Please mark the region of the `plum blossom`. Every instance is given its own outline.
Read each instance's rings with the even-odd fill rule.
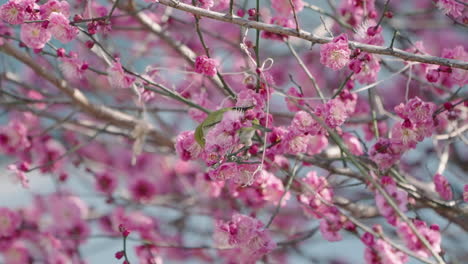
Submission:
[[[301,110],[296,104],[296,102],[299,106],[303,106],[305,105],[305,101],[301,99],[298,99],[304,97],[302,93],[298,93],[300,92],[294,87],[292,87],[287,91],[287,95],[288,95],[285,99],[287,106],[289,111],[293,112],[297,112]],[[292,97],[294,99],[292,99],[288,97]]]
[[[236,163],[227,162],[222,164],[217,168],[209,172],[209,177],[213,180],[219,181],[223,181],[228,180],[235,177],[238,173],[238,167]]]
[[[11,164],[7,166],[7,169],[13,173],[16,178],[21,184],[23,188],[29,188],[29,180],[26,175],[26,172],[28,172],[30,166],[28,162],[24,161],[18,164]]]
[[[197,159],[199,157],[203,150],[199,144],[195,141],[194,132],[195,131],[186,131],[179,134],[176,139],[176,146],[175,144],[176,151],[180,158],[185,161]]]
[[[51,34],[57,39],[63,43],[67,43],[74,39],[78,34],[78,29],[75,27],[70,25],[68,20],[63,14],[54,12],[50,14],[49,19],[49,26]]]
[[[199,3],[201,8],[208,9],[212,8],[214,5],[214,0],[198,0]]]
[[[14,264],[21,264],[28,263],[30,259],[30,254],[28,249],[24,244],[24,243],[19,242],[15,242],[12,246],[8,247],[8,249],[2,252],[3,259],[5,263]]]
[[[144,202],[150,201],[155,197],[157,193],[157,189],[154,181],[151,181],[148,177],[139,176],[130,180],[129,188],[133,199],[137,201]]]
[[[373,235],[366,232],[363,237],[367,235],[367,236],[372,237],[367,244],[365,241],[365,243],[367,246],[364,252],[364,258],[366,264],[403,264],[408,261],[408,257],[404,252],[399,251],[382,239],[374,239]]]
[[[134,82],[136,78],[126,73],[125,72],[120,62],[120,58],[116,58],[116,61],[109,67],[107,71],[108,75],[108,80],[112,88],[119,88],[117,89],[125,88],[129,88]]]
[[[1,207],[0,210],[0,238],[3,238],[13,236],[15,232],[20,226],[21,222],[21,218],[17,212],[7,208]]]
[[[89,211],[87,206],[83,200],[76,196],[70,195],[61,195],[60,194],[49,196],[48,202],[49,201],[48,207],[55,223],[54,227],[61,230],[67,230],[73,227],[88,216]]]
[[[342,229],[343,225],[343,221],[342,216],[339,212],[335,212],[338,211],[333,209],[331,213],[325,213],[322,219],[321,219],[319,228],[322,235],[327,241],[333,242],[342,240],[342,235],[338,232]]]
[[[293,11],[290,3],[289,0],[274,0],[272,1],[271,2],[272,8],[276,10],[280,15],[284,15],[286,16],[292,14]],[[304,2],[301,0],[293,0],[292,3],[294,5],[294,9],[296,13],[298,13],[302,11],[304,7]]]
[[[407,212],[408,195],[406,192],[398,188],[397,187],[395,181],[391,177],[387,176],[383,176],[380,180],[382,185],[387,193],[397,204],[398,208],[401,212]],[[377,207],[379,211],[387,220],[391,225],[396,225],[398,220],[398,216],[395,210],[388,203],[382,194],[376,190],[375,193],[375,199]]]
[[[49,29],[44,28],[41,24],[37,23],[28,23],[26,24],[22,24],[21,29],[20,38],[21,36],[21,41],[25,43],[28,47],[35,49],[42,49],[45,45],[51,38],[52,35]]]
[[[383,138],[379,138],[378,140],[372,147],[369,151],[369,155],[372,161],[376,163],[381,170],[385,170],[388,169],[400,159],[403,151],[402,143],[398,141],[390,139]]]
[[[0,7],[0,19],[1,19],[10,24],[22,24],[24,21],[27,14],[25,10],[25,5],[20,1],[10,0],[1,6]]]
[[[215,228],[213,238],[215,246],[220,249],[237,249],[239,253],[237,257],[243,263],[254,263],[264,255],[276,248],[276,245],[270,236],[268,230],[264,229],[264,226],[262,222],[254,218],[240,214],[233,214],[231,221],[226,222],[218,220],[215,225]]]
[[[363,154],[364,152],[363,147],[361,143],[357,137],[350,133],[343,133],[343,139],[348,148],[352,154],[359,156]]]
[[[198,73],[203,74],[210,77],[214,77],[217,73],[217,69],[216,68],[218,64],[217,63],[215,59],[209,58],[205,55],[201,55],[203,56],[198,56],[195,61],[195,71]]]
[[[431,256],[431,252],[428,250],[405,222],[400,221],[397,225],[397,231],[399,235],[405,243],[408,249],[409,249],[418,255],[426,258]],[[423,221],[416,219],[412,219],[413,223],[420,235],[424,237],[428,241],[432,248],[436,253],[441,253],[441,237],[440,230],[439,226],[434,224],[429,226]]]
[[[62,14],[67,19],[70,15],[70,6],[68,2],[67,1],[49,0],[48,1],[40,6],[39,12],[42,19],[48,19],[52,13],[57,13]]]
[[[281,26],[283,27],[294,28],[295,24],[293,20],[290,18],[285,17],[281,16],[276,16],[271,18],[270,23],[271,24]],[[284,41],[288,39],[288,36],[286,35],[279,34],[266,31],[262,31],[262,38],[275,40],[280,41]]]
[[[96,181],[95,185],[97,190],[105,194],[111,194],[116,189],[118,185],[118,181],[115,175],[111,173],[105,172],[101,173],[100,173],[95,176]]]
[[[329,205],[333,203],[333,191],[328,185],[326,178],[322,177],[318,177],[316,171],[311,171],[306,174],[305,178],[300,179],[307,187],[306,189],[304,186],[304,192],[297,197],[300,204],[305,213],[318,219],[323,218],[326,213],[330,213],[332,209]]]
[[[463,15],[463,11],[465,7],[463,3],[458,2],[455,0],[439,0],[435,1],[438,8],[442,10],[445,14],[449,14],[455,18],[461,17]]]
[[[27,136],[28,136],[28,129],[25,124],[16,120],[11,120],[6,126],[0,127],[0,153],[11,154],[17,153],[27,148],[31,145],[30,141]]]
[[[62,62],[59,66],[62,72],[67,79],[75,81],[83,78],[86,70],[88,69],[88,64],[82,60],[78,59],[78,54],[75,52],[70,52],[69,57],[65,56],[58,59]]]
[[[440,196],[441,197],[445,200],[451,200],[453,199],[453,195],[451,187],[448,181],[445,177],[438,173],[434,176],[434,179],[435,189]]]
[[[464,202],[468,203],[468,184],[464,185],[462,197]]]
[[[348,39],[346,34],[342,34],[334,38],[332,42],[322,45],[320,51],[320,62],[324,65],[334,70],[340,70],[349,63],[351,52],[348,45]]]
[[[379,60],[377,56],[366,53],[362,53],[350,61],[349,67],[354,73],[352,79],[357,81],[362,84],[369,84],[373,83],[377,80],[377,76],[380,70],[380,65]]]

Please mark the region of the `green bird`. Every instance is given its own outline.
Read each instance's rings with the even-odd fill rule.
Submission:
[[[222,121],[224,114],[225,113],[232,110],[240,111],[244,112],[254,107],[252,106],[248,107],[231,107],[223,108],[213,112],[209,113],[208,115],[202,123],[196,128],[194,136],[197,143],[202,147],[204,147],[206,142],[205,141],[205,134],[207,130]]]

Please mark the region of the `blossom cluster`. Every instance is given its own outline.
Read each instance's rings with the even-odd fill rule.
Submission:
[[[436,105],[431,102],[423,102],[420,98],[416,97],[411,99],[405,104],[402,103],[395,107],[395,113],[404,120],[394,125],[391,138],[380,138],[372,147],[369,152],[371,159],[377,164],[380,169],[385,170],[389,168],[399,160],[405,151],[416,147],[416,144],[425,138],[431,136],[436,127],[436,120],[433,115],[436,109]]]
[[[269,234],[268,230],[265,230],[262,222],[254,218],[240,214],[234,214],[229,222],[219,221],[216,222],[215,230],[213,235],[213,239],[217,248],[221,250],[224,257],[232,262],[243,263],[256,263],[261,257],[275,249],[276,245]]]

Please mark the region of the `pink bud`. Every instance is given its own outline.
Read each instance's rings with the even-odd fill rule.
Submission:
[[[73,18],[74,23],[75,22],[78,22],[84,19],[83,18],[80,14],[75,14]]]
[[[252,8],[248,10],[248,13],[250,17],[253,17],[257,15],[257,10],[254,8]]]
[[[238,9],[236,13],[238,15],[236,16],[243,17],[245,16],[245,10],[243,9]]]
[[[443,105],[446,110],[451,111],[453,108],[453,104],[449,102],[445,102]]]
[[[65,49],[64,48],[61,48],[57,49],[56,53],[58,57],[64,57],[66,53]]]
[[[434,83],[435,81],[436,83],[439,78],[439,71],[435,70],[429,70],[429,71],[426,75],[426,79],[430,82]]]
[[[50,22],[48,21],[50,20],[46,20],[42,22],[41,25],[42,28],[47,29]]]
[[[115,253],[116,260],[117,259],[121,259],[124,255],[124,251],[119,251]]]
[[[90,40],[87,40],[85,44],[88,49],[92,49],[94,45],[94,42]]]

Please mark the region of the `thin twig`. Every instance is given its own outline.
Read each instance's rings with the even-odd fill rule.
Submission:
[[[296,59],[298,63],[303,70],[306,74],[312,83],[315,90],[317,94],[321,99],[324,104],[326,101],[324,96],[318,85],[317,81],[316,80],[302,60],[296,52],[289,41],[286,41],[286,43],[291,52]]]

